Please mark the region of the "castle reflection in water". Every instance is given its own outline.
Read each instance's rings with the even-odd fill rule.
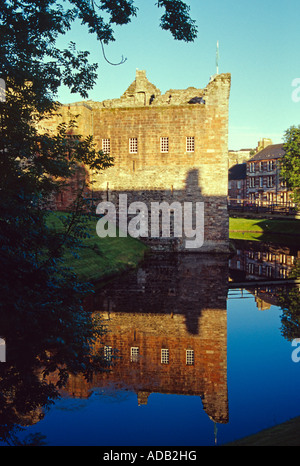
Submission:
[[[101,314],[109,330],[97,347],[111,364],[110,371],[97,374],[90,383],[79,377],[70,377],[67,389],[68,394],[75,397],[88,397],[95,389],[112,387],[116,390],[129,390],[136,393],[138,405],[150,404],[149,396],[153,393],[191,395],[200,397],[206,413],[214,423],[229,423],[227,376],[227,301],[231,284],[241,281],[254,281],[282,279],[288,278],[296,259],[300,257],[300,249],[241,241],[235,241],[236,254],[230,258],[203,254],[153,254],[136,270],[111,282],[99,290],[88,304],[92,310]],[[276,291],[274,287],[265,285],[249,289],[256,297],[257,306],[263,310],[276,303]],[[117,358],[112,357],[116,348]]]
[[[114,388],[135,391],[138,404],[147,404],[150,393],[190,395],[201,397],[204,410],[213,421],[219,423],[228,423],[227,362],[227,315],[226,306],[228,279],[228,260],[197,254],[163,254],[150,256],[138,270],[112,282],[94,297],[92,305],[94,311],[99,311],[106,320],[108,332],[101,344],[106,358],[110,359],[114,348],[118,350],[117,359],[113,362],[110,372],[96,375],[91,383],[78,378],[70,378],[68,392],[77,397],[87,396],[91,390],[113,384]]]

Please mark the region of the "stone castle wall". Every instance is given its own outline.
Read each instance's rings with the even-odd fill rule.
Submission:
[[[118,203],[120,192],[128,195],[128,203],[135,201],[143,201],[149,206],[152,201],[181,202],[205,202],[205,216],[204,244],[200,251],[228,251],[228,221],[227,204],[228,182],[228,107],[231,79],[229,74],[215,75],[204,89],[190,88],[183,90],[170,90],[163,94],[152,84],[148,80],[144,71],[137,71],[135,80],[120,98],[99,102],[82,102],[61,107],[62,121],[78,113],[78,132],[84,136],[92,134],[98,149],[102,149],[102,139],[110,140],[110,153],[114,158],[114,166],[97,175],[86,173],[87,177],[94,182],[92,192],[86,194],[96,202],[103,200]],[[184,242],[182,238],[164,241],[148,238],[154,248],[159,247],[184,250]],[[70,201],[70,193],[59,199],[58,208],[67,208]],[[130,138],[137,138],[137,153],[130,153],[129,145]],[[161,138],[168,138],[168,152],[161,152]],[[193,152],[187,151],[186,144],[187,138],[193,138],[194,148]],[[54,128],[54,121],[50,122],[50,127]]]

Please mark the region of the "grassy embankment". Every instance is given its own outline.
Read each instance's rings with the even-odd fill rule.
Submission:
[[[83,240],[84,247],[78,251],[78,257],[74,256],[71,252],[66,252],[64,256],[64,265],[72,268],[81,280],[86,281],[95,282],[101,279],[105,279],[126,271],[135,267],[143,258],[148,249],[144,244],[136,239],[129,237],[125,238],[111,237],[100,238],[96,232],[96,223],[98,218],[88,221],[88,231],[89,237]],[[59,216],[64,214],[53,213],[49,215],[48,224],[51,228],[57,231],[62,231],[63,226]]]
[[[141,241],[130,237],[124,238],[114,237],[99,238],[96,232],[96,226],[97,218],[88,222],[88,227],[89,237],[83,240],[84,248],[79,251],[79,259],[69,252],[64,255],[65,265],[72,267],[77,274],[82,280],[94,282],[103,278],[107,278],[130,269],[136,267],[143,258],[148,249]],[[233,239],[276,241],[285,240],[289,237],[291,242],[300,241],[300,220],[268,220],[237,218],[230,218],[230,237]],[[66,214],[53,213],[49,217],[49,225],[57,231],[61,231],[62,224],[58,216]]]
[[[269,219],[232,218],[230,218],[229,226],[230,232],[230,238],[237,239],[267,241],[279,242],[288,240],[291,242],[300,241],[300,220],[288,219],[277,220]]]
[[[297,417],[286,422],[275,426],[252,435],[235,441],[227,444],[226,446],[300,446],[300,417]]]

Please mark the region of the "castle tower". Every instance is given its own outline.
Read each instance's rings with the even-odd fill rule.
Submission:
[[[98,202],[108,200],[118,206],[119,194],[127,194],[128,204],[139,200],[150,207],[152,202],[180,202],[204,203],[204,244],[199,248],[199,252],[229,252],[229,234],[227,204],[228,182],[228,111],[231,80],[230,74],[215,75],[204,89],[193,87],[181,90],[170,89],[162,95],[158,88],[149,81],[144,70],[136,70],[136,78],[120,98],[96,102],[81,102],[61,107],[62,119],[78,114],[78,133],[84,135],[93,135],[98,148],[110,153],[114,158],[114,166],[106,170],[98,176],[93,176],[93,193],[88,195]],[[149,238],[142,238],[154,249],[185,251],[185,238]],[[67,208],[68,199],[66,198],[62,207]]]

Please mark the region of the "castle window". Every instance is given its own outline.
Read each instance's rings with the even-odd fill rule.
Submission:
[[[186,151],[192,153],[190,152],[194,152],[195,148],[195,141],[194,137],[190,136],[191,137],[186,137]]]
[[[112,347],[110,346],[104,346],[104,357],[106,361],[111,361],[112,359]]]
[[[161,363],[164,364],[168,364],[169,362],[169,350],[164,348],[162,349],[161,350]]]
[[[186,351],[186,365],[194,365],[194,350],[189,349],[187,350]]]
[[[168,153],[169,151],[169,138],[167,137],[161,137],[160,140],[160,149],[161,153]]]
[[[138,153],[138,139],[135,137],[131,138],[129,138],[129,153],[133,154]]]
[[[6,362],[6,343],[5,339],[1,338],[0,339],[0,362]]]
[[[137,347],[131,347],[131,362],[138,362],[139,356],[139,348]]]
[[[110,139],[106,138],[107,139],[102,139],[102,149],[103,153],[108,154],[110,154]]]

